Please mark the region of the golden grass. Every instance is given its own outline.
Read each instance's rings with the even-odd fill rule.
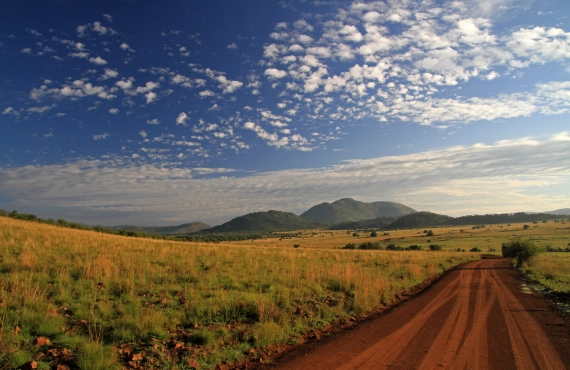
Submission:
[[[302,334],[352,316],[363,315],[381,305],[389,304],[398,293],[460,263],[477,258],[478,254],[454,252],[457,248],[468,250],[475,246],[486,252],[491,248],[500,252],[500,245],[515,234],[532,236],[538,245],[560,245],[568,243],[570,231],[565,224],[551,222],[532,225],[530,230],[523,230],[523,224],[505,225],[474,229],[468,227],[435,228],[433,237],[423,237],[423,230],[398,230],[372,238],[361,233],[359,238],[345,232],[305,231],[299,238],[285,239],[275,238],[219,244],[189,243],[130,238],[27,222],[0,217],[0,368],[14,368],[41,352],[47,355],[41,366],[58,359],[48,353],[46,348],[34,346],[34,339],[41,336],[49,338],[53,346],[70,350],[76,362],[91,368],[118,368],[133,356],[113,349],[126,345],[144,353],[143,365],[166,369],[187,368],[189,359],[199,362],[202,368],[211,368],[224,361],[238,360],[248,355],[251,349],[279,343],[297,341]],[[406,246],[414,244],[424,246],[424,251],[383,251],[339,250],[348,243],[360,243],[369,241]],[[444,252],[427,252],[429,244],[443,245]],[[174,351],[172,341],[181,345]]]

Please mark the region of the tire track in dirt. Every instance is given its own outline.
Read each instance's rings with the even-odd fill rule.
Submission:
[[[263,366],[282,370],[297,369],[335,369],[339,370],[374,369],[432,369],[437,368],[460,369],[567,369],[565,363],[570,365],[570,330],[563,331],[562,338],[555,338],[556,348],[551,342],[544,330],[546,323],[539,324],[530,310],[526,309],[521,300],[529,300],[518,290],[518,284],[509,265],[509,261],[504,259],[489,259],[468,263],[456,269],[421,295],[407,302],[400,307],[348,333],[339,335],[313,351],[275,365]],[[490,348],[490,338],[496,343],[501,343],[504,356],[490,355],[491,349],[496,353],[497,348]],[[531,299],[545,299],[537,295]]]

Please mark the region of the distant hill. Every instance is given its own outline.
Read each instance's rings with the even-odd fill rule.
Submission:
[[[400,217],[394,222],[390,224],[385,227],[387,229],[403,229],[420,228],[437,226],[442,225],[448,225],[452,224],[455,218],[449,216],[428,212],[422,211],[424,212],[418,212]]]
[[[427,212],[419,212],[401,217],[394,222],[382,228],[385,229],[400,229],[421,228],[441,226],[484,225],[506,223],[531,222],[536,222],[556,219],[557,215],[548,213],[538,214],[530,214],[522,212],[510,214],[494,214],[461,216],[456,218],[444,215]]]
[[[337,223],[373,219],[379,217],[397,217],[402,216],[416,212],[415,210],[402,204],[393,202],[379,201],[370,203],[366,203],[354,200],[350,198],[344,198],[331,203],[322,203],[311,208],[302,214],[301,217],[309,220],[326,223]]]
[[[187,234],[200,231],[211,228],[211,226],[206,224],[202,222],[194,222],[190,223],[187,223],[175,226],[166,226],[162,227],[154,226],[143,226],[123,225],[112,227],[110,228],[116,230],[121,230],[141,232],[145,232],[151,235],[176,235]]]
[[[344,222],[332,225],[329,229],[332,230],[344,230],[367,229],[380,229],[385,227],[396,221],[398,219],[395,217],[377,217],[377,218],[366,220],[354,221]]]
[[[555,211],[541,212],[545,214],[562,215],[570,215],[570,208],[562,208],[564,209],[553,210]]]
[[[323,227],[323,224],[303,218],[292,213],[272,210],[265,212],[257,212],[234,218],[230,221],[223,224],[203,231],[208,233],[249,232],[260,232],[264,233],[268,232],[285,231],[289,231],[305,229],[309,229]]]

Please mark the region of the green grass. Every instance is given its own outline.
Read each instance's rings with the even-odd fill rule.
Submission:
[[[551,289],[567,293],[570,293],[570,253],[566,252],[556,252],[552,253],[542,253],[532,258],[529,263],[523,266],[522,270],[533,278]]]

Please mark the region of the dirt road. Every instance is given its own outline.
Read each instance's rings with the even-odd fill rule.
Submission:
[[[451,272],[421,295],[378,318],[364,322],[353,330],[335,335],[322,343],[313,343],[311,349],[301,348],[278,359],[275,364],[262,367],[282,370],[297,369],[335,369],[339,370],[360,369],[502,369],[570,369],[570,328],[560,316],[550,308],[546,300],[538,293],[524,293],[521,289],[521,278],[518,273],[509,267],[509,259],[488,259],[469,263]]]

